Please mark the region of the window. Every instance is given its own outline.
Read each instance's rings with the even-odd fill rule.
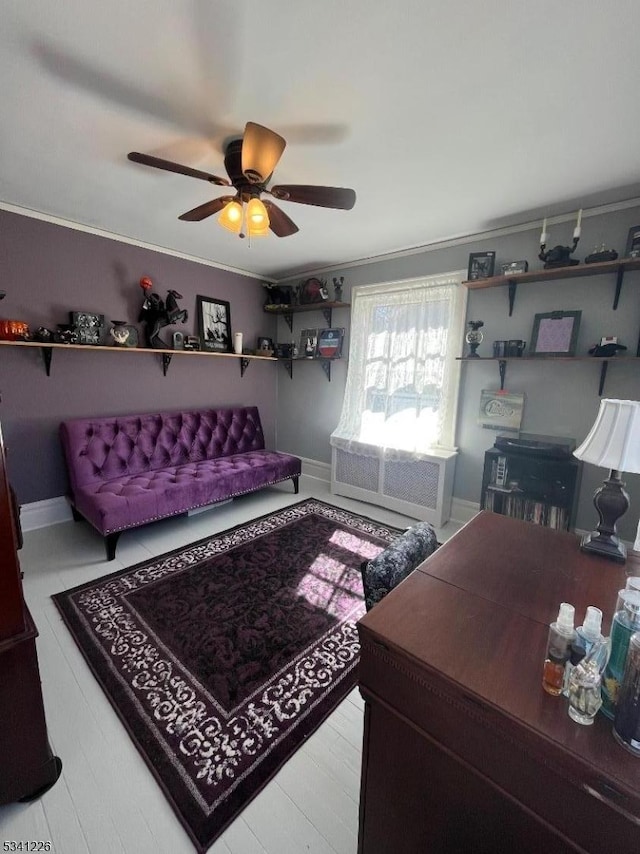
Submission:
[[[453,449],[460,363],[455,358],[461,352],[466,306],[466,290],[460,285],[465,273],[461,272],[407,281],[354,288],[352,295],[352,315],[348,375],[340,423],[331,437],[331,444],[347,451],[366,453],[366,447],[371,446],[391,452],[425,453],[434,448]]]

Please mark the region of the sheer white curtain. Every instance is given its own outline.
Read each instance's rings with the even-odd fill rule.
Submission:
[[[453,450],[460,364],[456,359],[462,351],[466,305],[466,289],[460,286],[466,271],[413,280],[354,288],[352,295],[351,333],[347,381],[341,419],[330,440],[333,446],[354,453],[392,458],[417,457],[436,448]]]

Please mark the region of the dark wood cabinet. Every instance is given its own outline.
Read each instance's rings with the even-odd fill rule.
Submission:
[[[615,743],[609,720],[599,714],[591,727],[578,726],[568,717],[566,699],[545,694],[540,684],[548,630],[562,600],[573,603],[580,622],[589,603],[603,609],[606,634],[619,589],[625,585],[625,568],[580,552],[577,536],[483,511],[448,541],[360,621],[361,657],[358,683],[366,705],[360,811],[359,854],[444,854],[515,852],[522,854],[566,854],[573,852],[630,854],[640,852],[640,761]],[[640,571],[640,562],[633,557],[626,569]]]
[[[37,630],[23,599],[20,567],[17,552],[19,545],[19,520],[8,483],[4,447],[0,430],[0,778],[0,804],[18,800],[28,800],[42,794],[58,779],[61,769],[61,761],[53,755],[48,742],[36,648]]]
[[[481,508],[505,515],[553,528],[569,530],[575,526],[582,463],[573,456],[562,458],[548,458],[524,452],[510,452],[492,448],[485,452],[481,498]]]

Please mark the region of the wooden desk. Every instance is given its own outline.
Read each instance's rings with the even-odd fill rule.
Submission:
[[[566,699],[548,696],[540,687],[549,623],[556,617],[561,600],[575,604],[578,623],[590,603],[602,609],[607,634],[618,590],[625,585],[625,566],[580,552],[577,537],[483,511],[359,622],[362,655],[358,681],[366,704],[360,812],[359,854],[409,854],[527,852],[533,854],[582,851],[594,854],[640,852],[640,761],[618,745],[611,734],[611,722],[600,714],[592,727],[581,727],[568,717]],[[640,563],[633,557],[626,567],[636,566],[640,575]]]

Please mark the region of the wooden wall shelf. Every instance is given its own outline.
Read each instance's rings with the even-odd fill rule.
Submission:
[[[504,385],[506,374],[506,362],[513,362],[534,361],[538,362],[561,361],[589,361],[601,364],[599,387],[598,394],[602,397],[609,362],[620,363],[627,363],[640,361],[640,357],[627,356],[603,357],[585,355],[583,356],[533,356],[511,357],[456,357],[459,361],[472,363],[476,362],[498,362],[500,378],[500,390],[504,390]]]
[[[468,289],[479,289],[499,287],[509,287],[509,316],[512,315],[517,285],[521,283],[544,282],[565,279],[588,277],[610,273],[616,273],[616,286],[613,304],[613,310],[617,309],[624,275],[626,271],[640,270],[640,258],[625,258],[612,261],[590,264],[581,263],[572,267],[564,267],[552,269],[541,269],[518,274],[494,276],[489,278],[462,282]]]
[[[0,341],[0,346],[31,348],[37,348],[41,350],[47,376],[50,376],[51,361],[54,350],[81,350],[85,352],[101,351],[113,353],[143,354],[161,356],[163,373],[166,376],[169,365],[173,356],[186,357],[201,357],[235,359],[240,361],[241,378],[243,376],[251,360],[257,360],[274,362],[278,360],[273,357],[203,351],[178,350],[125,347],[98,345],[64,344],[58,343],[44,344],[40,342],[12,341]]]
[[[290,330],[293,331],[293,314],[302,312],[317,311],[321,311],[329,328],[332,324],[332,310],[335,308],[346,308],[350,307],[350,303],[338,302],[330,302],[324,301],[318,303],[287,305],[264,305],[263,310],[267,313],[284,317]]]
[[[278,358],[278,361],[282,362],[287,370],[291,379],[293,378],[293,362],[320,362],[323,370],[329,382],[331,381],[331,362],[340,361],[340,358],[325,358],[316,356],[312,357],[301,356],[293,358]]]

